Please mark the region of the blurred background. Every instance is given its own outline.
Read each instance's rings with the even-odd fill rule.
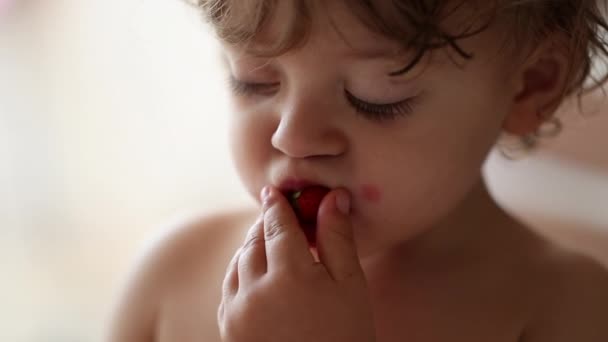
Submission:
[[[179,0],[52,0],[0,0],[0,267],[0,341],[22,342],[100,341],[113,299],[134,259],[148,241],[159,236],[165,227],[190,215],[250,202],[233,169],[226,142],[227,101],[218,67],[217,46],[196,12]],[[583,251],[608,264],[608,103],[599,93],[586,99],[582,113],[569,103],[560,112],[566,123],[565,131],[532,156],[515,162],[502,159],[496,152],[490,157],[484,172],[496,199],[507,209],[560,243]]]

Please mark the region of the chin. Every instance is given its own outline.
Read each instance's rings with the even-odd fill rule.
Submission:
[[[388,244],[384,243],[376,238],[372,236],[364,236],[355,235],[355,241],[357,252],[359,259],[365,259],[371,256],[385,252],[388,248]]]

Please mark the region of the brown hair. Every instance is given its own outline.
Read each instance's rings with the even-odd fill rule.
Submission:
[[[349,7],[364,24],[374,31],[403,44],[404,48],[415,52],[414,57],[399,73],[405,73],[419,62],[427,53],[440,48],[448,47],[465,59],[471,59],[472,55],[460,47],[457,41],[481,32],[495,22],[504,23],[510,30],[504,46],[514,50],[534,46],[548,39],[554,39],[560,49],[567,55],[571,62],[567,77],[567,82],[560,102],[568,95],[576,94],[580,97],[588,92],[602,87],[608,80],[608,70],[598,67],[600,62],[608,63],[608,25],[605,18],[606,0],[391,0],[391,11],[382,11],[373,0],[349,0]],[[230,44],[250,44],[263,32],[279,2],[288,0],[189,0],[201,9],[221,40]],[[294,17],[290,25],[268,50],[257,52],[261,55],[278,56],[304,43],[310,26],[312,0],[292,0]],[[449,32],[443,27],[446,20],[454,13],[465,8],[471,13],[469,24],[459,32]],[[535,137],[525,137],[525,145],[534,145]]]

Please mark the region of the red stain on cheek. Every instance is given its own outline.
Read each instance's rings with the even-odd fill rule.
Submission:
[[[376,203],[380,202],[381,198],[382,197],[381,192],[377,187],[373,185],[366,184],[361,186],[361,191],[363,198],[371,202]]]

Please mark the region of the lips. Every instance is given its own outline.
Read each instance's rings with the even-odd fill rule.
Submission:
[[[293,178],[289,178],[281,182],[278,186],[279,191],[285,195],[297,191],[299,191],[305,188],[315,186],[322,186],[326,187],[326,186],[314,181],[310,180]]]

